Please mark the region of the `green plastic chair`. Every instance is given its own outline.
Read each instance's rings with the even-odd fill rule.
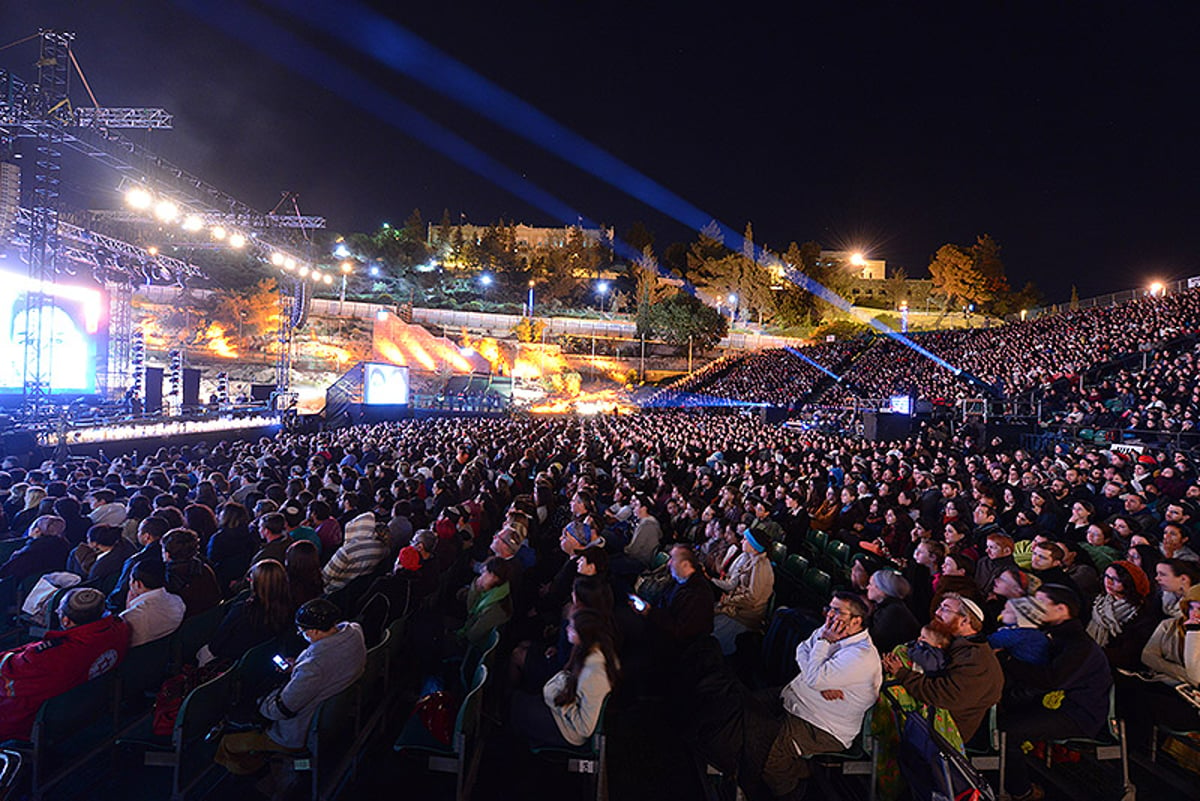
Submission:
[[[661,567],[669,561],[670,555],[666,552],[658,551],[653,555],[651,563],[651,569],[656,569]]]
[[[805,592],[810,596],[810,600],[816,601],[818,605],[828,602],[832,591],[832,578],[828,573],[818,568],[810,568],[804,573],[803,586]]]
[[[786,544],[776,542],[772,542],[768,546],[767,550],[770,561],[776,565],[781,565],[786,559],[788,555]]]
[[[119,713],[125,716],[138,715],[146,712],[154,695],[168,675],[167,671],[171,647],[170,637],[166,636],[130,649],[117,669]]]
[[[197,652],[210,641],[217,628],[228,610],[221,604],[185,620],[173,637],[171,674],[179,672],[184,664],[194,664]]]
[[[234,703],[237,682],[236,669],[230,669],[194,689],[186,696],[181,705],[170,738],[153,735],[151,719],[147,718],[138,731],[117,740],[117,746],[139,748],[143,750],[143,761],[146,766],[169,767],[173,770],[171,801],[184,801],[201,783],[220,769],[213,761],[219,741],[216,737],[210,740],[205,738],[224,717]]]
[[[568,772],[586,774],[592,777],[592,796],[598,801],[604,801],[607,797],[607,752],[606,711],[611,696],[611,692],[603,700],[594,734],[581,746],[541,746],[530,748],[535,755],[551,755],[565,758]]]
[[[871,732],[874,706],[865,712],[860,731],[849,748],[839,752],[816,753],[811,759],[822,766],[837,768],[844,775],[860,775],[869,776],[868,800],[872,801],[876,800],[878,744]]]
[[[1122,775],[1122,801],[1135,801],[1136,789],[1130,780],[1125,721],[1116,716],[1115,685],[1109,689],[1109,706],[1105,729],[1098,738],[1071,738],[1050,740],[1047,744],[1046,753],[1046,766],[1048,770],[1052,766],[1050,744],[1065,746],[1074,750],[1093,749],[1096,761],[1120,760]]]
[[[790,554],[784,562],[782,566],[783,572],[786,576],[798,582],[801,581],[805,572],[809,566],[808,560],[800,554]]]
[[[827,532],[814,529],[809,532],[806,543],[813,554],[818,555],[824,554],[828,546],[829,540],[829,536]]]
[[[833,562],[842,567],[849,567],[851,555],[852,552],[849,544],[841,540],[834,539],[828,542],[825,553]]]
[[[399,753],[419,754],[427,757],[427,766],[431,771],[454,773],[456,777],[456,801],[462,801],[466,797],[469,775],[473,774],[479,753],[472,755],[471,750],[479,751],[476,745],[482,710],[482,693],[487,677],[487,667],[481,664],[477,668],[471,688],[460,706],[449,746],[434,738],[415,714],[410,716],[394,745],[394,750]]]
[[[32,796],[39,800],[50,789],[111,747],[115,726],[115,709],[117,678],[115,671],[111,670],[43,703],[38,711],[32,731]]]
[[[311,798],[323,801],[336,797],[356,761],[358,727],[356,722],[363,686],[360,679],[339,693],[323,701],[311,720],[307,739],[308,755],[292,758],[294,770],[311,772]]]

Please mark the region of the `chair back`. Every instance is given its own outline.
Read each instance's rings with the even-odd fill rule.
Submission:
[[[230,669],[195,688],[186,696],[179,710],[172,737],[178,759],[176,770],[176,787],[186,787],[211,768],[220,738],[205,739],[207,734],[223,719],[234,703],[237,677],[235,669]]]
[[[171,647],[170,637],[168,636],[131,648],[117,669],[121,706],[127,709],[138,709],[147,706],[146,694],[157,690],[168,675],[168,669]]]
[[[387,596],[381,593],[375,593],[366,602],[359,613],[356,619],[362,627],[366,644],[369,649],[381,642],[385,634],[390,614],[390,601]]]
[[[96,748],[115,733],[113,710],[117,680],[115,671],[111,670],[95,678],[44,702],[38,710],[33,729],[34,757],[34,769],[39,777],[45,777]]]
[[[781,565],[786,559],[788,555],[786,544],[778,542],[773,542],[768,545],[768,555],[771,562],[776,565]]]
[[[500,637],[499,629],[493,629],[480,645],[469,645],[460,667],[460,677],[464,690],[469,687],[479,665],[485,664],[498,645]],[[486,664],[489,669],[492,665]]]
[[[476,668],[471,686],[459,709],[455,724],[454,735],[456,744],[460,742],[460,738],[473,736],[478,729],[482,711],[482,702],[483,688],[487,680],[488,670],[485,665],[481,664]]]
[[[184,620],[174,636],[173,657],[173,672],[178,671],[183,664],[194,662],[197,651],[210,641],[227,610],[219,605]]]

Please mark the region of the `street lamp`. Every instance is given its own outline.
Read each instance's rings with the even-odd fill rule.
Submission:
[[[736,322],[737,316],[737,309],[738,297],[736,294],[730,293],[727,299],[730,306],[731,316],[731,323]]]
[[[528,283],[528,316],[532,321],[534,306],[534,290],[535,282],[531,279]]]
[[[1163,283],[1159,281],[1154,281],[1148,286],[1149,294],[1153,297],[1162,297],[1165,293],[1165,287]]]
[[[341,314],[342,308],[344,306],[347,286],[347,278],[353,269],[353,262],[346,260],[340,263],[341,279],[341,286],[339,308],[339,314]]]
[[[907,300],[903,300],[900,305],[901,319],[901,333],[908,333],[909,316],[908,318],[909,308]]]

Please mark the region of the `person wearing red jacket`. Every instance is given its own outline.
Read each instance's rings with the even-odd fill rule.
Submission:
[[[72,689],[115,668],[128,652],[131,637],[129,625],[116,616],[103,617],[105,597],[98,589],[76,588],[65,594],[58,611],[63,630],[48,632],[43,639],[0,654],[0,741],[10,739],[29,740],[39,707],[43,702]]]

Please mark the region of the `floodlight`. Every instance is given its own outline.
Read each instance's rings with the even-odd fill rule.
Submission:
[[[153,203],[153,196],[149,191],[141,187],[134,187],[125,192],[125,202],[132,208],[138,210],[145,210],[150,208]]]
[[[305,265],[300,267],[299,272],[299,276],[302,278],[306,278],[309,273],[309,268]]]
[[[211,233],[212,238],[219,241],[224,239],[226,237],[226,233],[225,229],[221,226],[217,225],[212,228],[210,233]]]
[[[154,206],[154,216],[162,222],[166,223],[174,221],[178,217],[179,211],[178,206],[170,200],[163,199],[157,202]]]
[[[194,232],[201,230],[203,227],[203,221],[198,215],[190,214],[183,221],[182,226],[185,231]]]
[[[283,264],[284,268],[288,270],[292,270],[296,268],[296,263],[294,259],[290,257],[284,258]]]
[[[238,232],[235,232],[229,236],[229,245],[235,249],[241,249],[246,243],[246,237],[242,234]]]

